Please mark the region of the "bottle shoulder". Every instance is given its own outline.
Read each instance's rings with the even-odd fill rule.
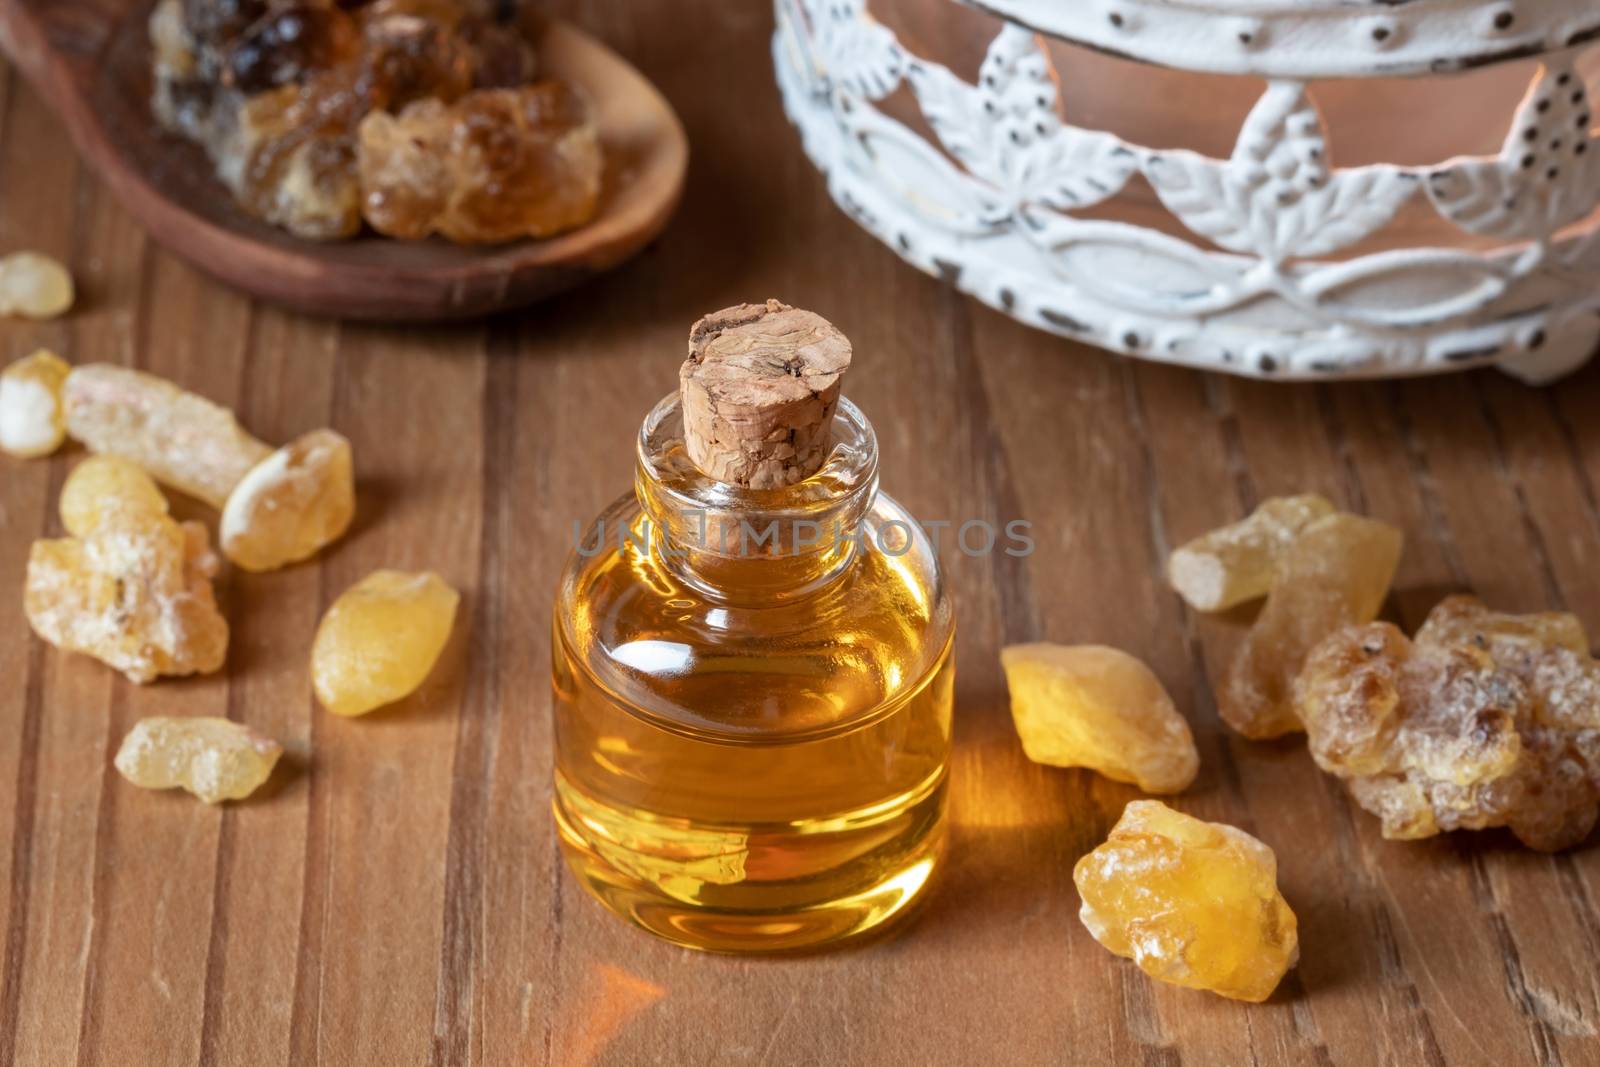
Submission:
[[[639,507],[630,496],[617,500],[587,531],[564,571],[557,598],[554,629],[559,660],[585,673],[619,703],[670,726],[742,736],[827,732],[846,727],[914,695],[946,660],[954,631],[954,608],[933,548],[909,514],[889,497],[878,494],[851,559],[834,578],[798,596],[739,597],[738,590],[706,590],[687,580],[650,539]]]

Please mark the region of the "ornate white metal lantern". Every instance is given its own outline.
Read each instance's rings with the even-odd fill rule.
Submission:
[[[908,261],[1030,325],[1128,354],[1248,375],[1294,379],[1415,375],[1492,363],[1528,381],[1545,382],[1581,366],[1600,342],[1600,157],[1586,75],[1600,65],[1585,47],[1600,40],[1600,2],[1579,0],[988,0],[975,6],[1001,18],[973,83],[910,48],[860,0],[776,0],[775,66],[786,109],[839,205]],[[1313,98],[1323,79],[1409,79],[1389,93],[1531,58],[1539,63],[1523,102],[1496,115],[1473,109],[1457,122],[1510,127],[1499,152],[1407,165],[1378,162],[1344,168],[1330,164],[1330,136]],[[1063,119],[1057,70],[1045,38],[1166,68],[1267,80],[1226,159],[1181,148],[1150,147]],[[1138,225],[1104,210],[1136,184],[1157,198],[1170,226]],[[1428,212],[1431,227],[1396,227],[1400,212]],[[890,99],[910,99],[912,115],[896,114]]]

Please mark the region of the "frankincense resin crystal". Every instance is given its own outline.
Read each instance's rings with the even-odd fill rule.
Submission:
[[[1104,646],[1064,646],[1040,643],[1006,648],[1000,653],[1010,692],[1013,718],[1027,756],[1036,762],[1063,767],[1087,767],[1117,781],[1134,783],[1147,792],[1175,793],[1191,784],[1198,770],[1198,755],[1189,727],[1154,674],[1142,662],[1124,652]]]
[[[131,509],[97,525],[87,537],[35,541],[29,558],[24,594],[25,612],[36,634],[62,649],[89,654],[121,672],[136,683],[147,683],[159,676],[204,673],[221,668],[227,652],[228,626],[215,604],[211,582],[220,564],[208,546],[205,528],[194,522],[179,523],[162,514]]]
[[[220,537],[222,550],[234,562],[252,571],[270,570],[308,557],[346,532],[355,511],[353,468],[349,441],[330,429],[315,430],[275,451],[242,430],[232,412],[160,378],[116,366],[100,364],[76,368],[67,378],[64,390],[69,432],[96,452],[139,466],[164,482],[221,509]],[[82,476],[138,480],[118,467],[88,468]],[[84,500],[85,511],[99,506],[91,499]]]
[[[1233,826],[1207,822],[1178,812],[1157,801],[1130,801],[1106,842],[1078,860],[1073,876],[1082,900],[1080,918],[1096,940],[1116,955],[1133,959],[1144,972],[1157,980],[1252,1002],[1264,1001],[1298,959],[1297,919],[1278,890],[1275,853],[1267,845]]]
[[[36,319],[54,318],[69,310],[74,300],[74,285],[70,274],[63,265],[51,257],[32,252],[17,252],[0,258],[0,315],[16,315]]]
[[[310,432],[271,454],[245,475],[228,498],[222,512],[219,538],[224,553],[231,561],[248,570],[265,572],[309,557],[344,533],[353,518],[355,506],[351,449],[348,441],[335,431],[325,429]]]
[[[587,222],[597,208],[598,148],[585,109],[566,106],[578,97],[558,82],[538,82],[532,23],[524,24],[516,5],[482,0],[375,0],[363,3],[318,0],[161,0],[149,22],[155,69],[154,110],[161,123],[205,146],[220,178],[246,210],[303,238],[330,239],[353,235],[365,220],[382,233],[418,237],[434,232],[464,241],[495,241],[554,232]]]
[[[350,135],[359,112],[350,95],[355,87],[339,75],[318,75],[305,87],[288,85],[255,94],[239,107],[237,116],[217,151],[219,175],[247,210],[299,237],[323,241],[351,236],[361,228],[360,192],[354,169],[354,145]]]
[[[1248,517],[1231,525],[1211,531],[1176,549],[1169,558],[1168,571],[1171,584],[1191,607],[1206,612],[1220,611],[1262,596],[1269,592],[1278,562],[1298,535],[1312,522],[1335,512],[1329,500],[1314,493],[1295,496],[1270,498],[1262,502]]]
[[[1217,695],[1220,717],[1241,734],[1258,740],[1300,730],[1291,689],[1308,652],[1322,639],[1345,625],[1364,623],[1375,618],[1387,594],[1398,563],[1403,540],[1400,530],[1377,520],[1341,513],[1320,518],[1306,527],[1283,554],[1276,568],[1273,584],[1262,610],[1223,676]]]
[[[328,610],[318,628],[312,649],[311,672],[316,697],[330,712],[345,716],[361,715],[404,698],[419,688],[434,666],[449,638],[459,597],[437,574],[377,570],[343,593]]]
[[[58,507],[63,526],[72,537],[85,538],[104,522],[130,511],[165,516],[169,510],[168,502],[151,477],[139,466],[119,456],[92,454],[75,467],[63,486]]]
[[[1575,616],[1555,613],[1520,616],[1492,612],[1474,598],[1457,596],[1439,603],[1412,642],[1392,625],[1380,623],[1343,629],[1315,648],[1297,685],[1297,705],[1317,764],[1344,780],[1360,806],[1379,816],[1385,838],[1426,838],[1442,831],[1506,826],[1529,847],[1553,851],[1581,843],[1593,828],[1600,805],[1600,667],[1590,654],[1587,636]]]
[[[266,781],[282,753],[281,745],[245,725],[218,717],[151,717],[140,720],[124,739],[114,760],[117,769],[130,783],[149,789],[181,788],[209,804],[246,798]]]
[[[59,448],[66,436],[62,394],[65,379],[72,368],[49,350],[42,349],[0,370],[0,451],[23,458],[37,458],[51,454]]]
[[[118,455],[135,462],[161,482],[222,509],[235,486],[272,451],[241,428],[231,411],[155,376],[111,364],[89,364],[71,370],[64,387],[67,429],[71,436],[95,452]]]
[[[461,243],[497,242],[525,236],[545,237],[579,225],[594,214],[600,190],[601,156],[597,134],[583,98],[562,83],[546,82],[522,88],[477,90],[450,104],[432,98],[412,103],[397,115],[375,110],[361,123],[359,156],[364,212],[369,223],[381,234],[416,239],[434,232]]]

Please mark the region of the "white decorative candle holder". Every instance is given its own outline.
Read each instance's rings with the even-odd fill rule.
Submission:
[[[909,262],[1030,325],[1131,355],[1240,374],[1288,379],[1418,375],[1492,363],[1529,382],[1547,382],[1582,365],[1600,341],[1600,157],[1581,56],[1600,35],[1600,3],[1580,0],[991,0],[975,5],[1003,19],[973,83],[910,50],[858,0],[776,0],[775,66],[786,109],[839,206]],[[1328,136],[1308,83],[1324,78],[1436,78],[1532,57],[1541,64],[1515,115],[1470,114],[1457,121],[1511,125],[1498,155],[1459,156],[1428,165],[1331,166]],[[1041,35],[1160,67],[1267,79],[1227,158],[1144,146],[1063,120],[1056,71]],[[1169,232],[1104,216],[1102,209],[1141,177],[1176,223]],[[1401,209],[1435,212],[1434,231],[1461,239],[1414,245],[1386,234]],[[921,118],[903,122],[885,102],[908,91]]]

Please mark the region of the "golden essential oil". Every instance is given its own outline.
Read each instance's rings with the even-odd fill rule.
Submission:
[[[583,886],[611,910],[676,943],[715,952],[783,952],[824,945],[865,934],[907,911],[928,883],[942,856],[953,685],[953,610],[930,545],[908,513],[877,491],[877,450],[871,427],[848,400],[840,400],[826,463],[809,478],[767,490],[733,486],[705,476],[687,455],[679,398],[671,396],[649,415],[640,436],[636,496],[618,500],[589,531],[562,579],[554,624],[555,812],[566,859]]]

